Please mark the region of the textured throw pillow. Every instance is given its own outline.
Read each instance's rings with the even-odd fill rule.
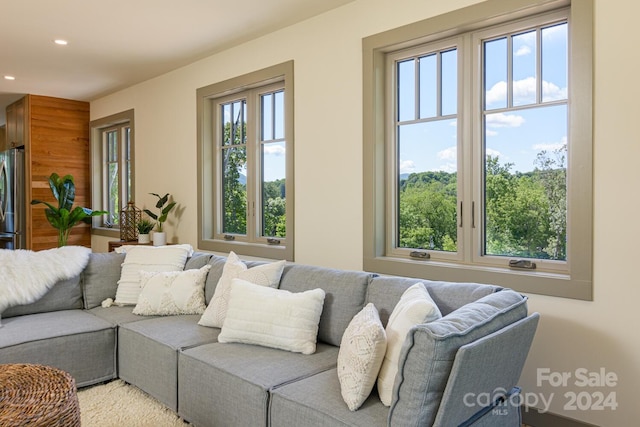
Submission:
[[[168,246],[134,246],[127,248],[125,259],[122,265],[121,274],[116,293],[115,304],[122,305],[133,305],[137,304],[139,295],[141,290],[140,283],[140,271],[164,272],[169,271],[179,271],[183,270],[187,258],[193,251],[191,245],[172,245]]]
[[[207,274],[212,266],[206,265],[201,268],[182,271],[156,272],[140,271],[141,287],[142,287],[137,304],[133,310],[134,315],[168,315],[191,314],[202,314],[206,308],[204,292],[204,286]]]
[[[277,288],[286,262],[284,260],[258,266],[248,269],[244,262],[233,252],[230,252],[224,266],[222,274],[216,286],[213,297],[198,324],[204,326],[221,328],[225,320],[230,296],[232,280],[236,277],[258,285]]]
[[[343,399],[351,411],[357,410],[369,396],[375,384],[386,351],[387,343],[385,330],[380,320],[377,308],[370,302],[357,314],[352,319],[343,335],[337,361],[337,370]]]
[[[408,332],[415,325],[434,321],[442,317],[439,309],[422,283],[416,283],[404,292],[391,314],[385,330],[387,338],[387,350],[378,377],[377,388],[382,403],[387,406],[391,406],[393,388],[396,375],[398,369],[399,355]]]
[[[313,354],[316,349],[318,326],[324,303],[325,292],[320,288],[298,293],[258,285],[239,279],[233,279],[226,319],[218,338],[219,343],[228,343],[235,342],[252,344],[306,354]]]

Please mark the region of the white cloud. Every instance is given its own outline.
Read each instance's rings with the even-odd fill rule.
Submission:
[[[445,163],[447,164],[440,165],[437,170],[440,171],[451,173],[453,173],[457,171],[457,164],[455,163]]]
[[[537,81],[535,77],[527,77],[527,78],[515,81],[513,86],[513,97],[516,104],[528,104],[535,100]],[[507,87],[506,81],[500,81],[493,85],[486,93],[486,102],[488,106],[498,103],[504,104],[506,99]],[[561,88],[552,82],[542,81],[542,92],[544,101],[567,99],[567,87]]]
[[[264,146],[264,154],[267,155],[281,156],[286,154],[286,150],[284,146],[280,145],[279,145],[268,144]]]
[[[554,151],[560,149],[566,145],[567,143],[567,138],[565,135],[561,140],[560,142],[550,143],[544,143],[534,144],[532,148],[537,151],[542,151],[544,150],[549,152]]]
[[[495,84],[487,91],[485,95],[487,105],[491,105],[495,103],[500,102],[504,103],[506,99],[507,85],[506,81],[500,81]]]
[[[515,56],[524,56],[530,54],[532,51],[530,47],[526,45],[522,45],[515,53]]]
[[[551,82],[543,81],[542,84],[543,97],[544,101],[561,100],[567,98],[567,87],[561,88]]]
[[[485,151],[486,151],[486,155],[489,155],[494,157],[499,156],[501,155],[500,151],[492,149],[487,147]]]
[[[448,148],[437,153],[438,158],[442,160],[456,161],[457,157],[457,146],[453,146]]]
[[[525,121],[524,117],[514,114],[496,113],[494,114],[490,114],[486,116],[486,123],[487,127],[492,128],[517,127],[521,126]]]
[[[487,137],[488,136],[494,136],[498,135],[498,132],[493,130],[488,129],[485,132]]]
[[[410,160],[400,160],[399,168],[401,174],[414,172],[416,170],[416,166],[414,161]]]

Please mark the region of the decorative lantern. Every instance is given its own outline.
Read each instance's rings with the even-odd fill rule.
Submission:
[[[142,211],[136,207],[133,201],[130,201],[125,208],[122,209],[120,213],[120,241],[135,241],[138,237],[138,232],[137,225],[140,221],[142,217]]]

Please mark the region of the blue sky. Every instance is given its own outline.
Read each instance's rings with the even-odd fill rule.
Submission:
[[[543,150],[552,151],[567,143],[567,105],[556,105],[505,111],[500,109],[507,107],[507,41],[503,38],[486,42],[485,102],[486,106],[486,153],[499,157],[501,163],[514,163],[512,171],[532,171],[537,154]],[[457,152],[456,148],[457,122],[454,118],[400,126],[399,162],[401,174],[435,170],[452,172],[456,170]],[[541,33],[542,100],[547,102],[567,99],[567,24],[544,28]],[[536,55],[537,45],[535,31],[513,35],[513,105],[522,107],[535,103],[537,82],[536,69]],[[455,85],[455,56],[449,52],[443,55],[443,114],[450,110],[456,94]],[[402,120],[413,114],[412,103],[414,86],[410,81],[413,65],[404,63],[400,68],[400,116]],[[429,83],[420,87],[434,88],[435,74],[421,71],[419,76]],[[421,109],[429,112],[422,117],[432,116],[430,104],[421,100]],[[431,70],[430,59],[426,63]]]

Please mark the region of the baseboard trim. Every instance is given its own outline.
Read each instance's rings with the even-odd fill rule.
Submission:
[[[559,415],[547,412],[540,412],[534,408],[527,408],[523,406],[522,409],[522,419],[524,424],[533,427],[600,427],[598,425],[586,423]]]

